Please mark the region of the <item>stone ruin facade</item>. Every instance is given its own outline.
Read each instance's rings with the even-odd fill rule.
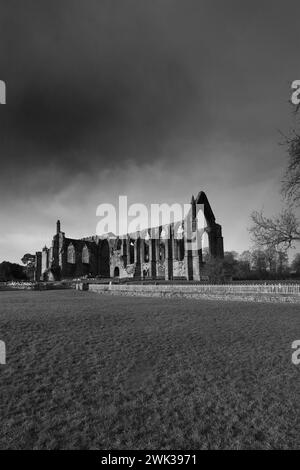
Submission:
[[[44,247],[42,251],[36,253],[35,270],[35,281],[49,281],[87,277],[98,278],[111,278],[156,279],[173,280],[180,279],[201,281],[206,280],[205,267],[205,259],[209,257],[220,259],[224,257],[222,230],[221,226],[216,223],[214,215],[208,200],[204,192],[200,192],[196,198],[192,197],[191,206],[191,217],[181,222],[144,230],[135,234],[129,234],[118,237],[112,236],[96,236],[80,239],[67,238],[61,230],[60,220],[57,224],[57,229],[50,248]],[[181,230],[184,224],[191,223],[188,233],[194,236],[198,230],[197,223],[197,208],[200,204],[203,208],[205,224],[204,231],[207,241],[207,252],[204,258],[204,251],[201,247],[196,249],[190,249],[186,235],[186,231]],[[182,234],[178,235],[179,228]]]

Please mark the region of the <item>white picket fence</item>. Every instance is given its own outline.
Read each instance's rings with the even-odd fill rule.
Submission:
[[[199,285],[195,286],[198,292],[209,293],[224,293],[240,294],[247,293],[277,294],[281,294],[300,295],[300,285],[294,284],[284,284],[264,285],[260,284],[242,285],[233,285],[229,284],[227,285]]]
[[[144,285],[140,284],[108,285],[89,283],[89,290],[96,291],[135,292],[159,292],[164,293],[181,292],[184,294],[210,294],[214,295],[243,294],[270,294],[293,295],[300,296],[300,285],[296,284],[276,284],[270,285],[255,284],[247,285],[243,284],[239,285],[234,285],[230,284],[224,285],[206,285],[208,284],[200,285]]]

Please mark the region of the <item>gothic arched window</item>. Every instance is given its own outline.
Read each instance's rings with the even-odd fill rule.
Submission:
[[[89,251],[87,246],[86,244],[83,248],[82,253],[82,263],[85,264],[89,264],[90,260],[89,261],[90,256],[89,255]]]
[[[182,240],[184,236],[184,229],[182,223],[178,228],[175,234],[175,238],[179,240]]]
[[[67,262],[71,264],[75,264],[76,260],[75,253],[75,249],[72,243],[70,244],[69,245],[67,251]]]
[[[207,262],[209,260],[210,254],[209,241],[209,237],[207,233],[208,232],[204,232],[202,238],[202,258],[204,262]]]

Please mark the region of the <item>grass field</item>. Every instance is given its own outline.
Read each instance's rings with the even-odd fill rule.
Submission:
[[[7,364],[0,367],[0,448],[39,449],[238,449],[300,449],[299,409],[300,405],[300,368],[291,363],[291,343],[300,337],[300,310],[298,305],[261,304],[100,296],[92,293],[71,291],[40,292],[0,292],[0,340],[5,341],[7,349]]]

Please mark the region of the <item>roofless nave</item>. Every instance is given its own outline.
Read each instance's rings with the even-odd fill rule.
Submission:
[[[205,266],[203,245],[192,246],[189,240],[196,237],[199,230],[197,223],[197,208],[201,206],[203,210],[205,223],[204,230],[204,236],[207,241],[208,256],[222,259],[224,255],[222,229],[220,225],[216,223],[214,214],[204,192],[200,192],[196,198],[192,197],[190,217],[179,223],[172,223],[156,228],[149,228],[138,233],[117,237],[110,236],[106,237],[93,236],[82,239],[74,239],[66,237],[65,233],[61,231],[60,221],[57,222],[57,229],[50,248],[44,247],[42,251],[36,253],[36,269],[35,276],[36,280],[53,280],[70,279],[85,276],[111,278],[163,279],[168,280],[178,279],[199,280],[205,278]],[[185,229],[178,236],[178,228],[185,225]],[[156,237],[152,235],[156,229]]]

